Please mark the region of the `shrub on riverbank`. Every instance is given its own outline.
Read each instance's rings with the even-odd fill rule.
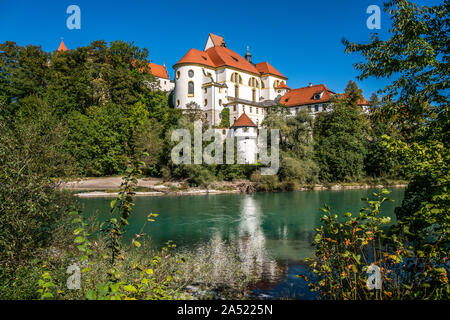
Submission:
[[[136,175],[140,174],[139,167],[144,163],[135,161],[127,171],[118,197],[111,202],[111,218],[101,224],[99,228],[84,221],[76,210],[69,214],[73,231],[65,239],[70,242],[60,247],[51,246],[35,259],[28,280],[36,280],[36,271],[40,270],[41,275],[35,283],[35,295],[28,287],[21,289],[26,298],[36,298],[36,294],[41,299],[171,299],[191,298],[186,286],[196,286],[203,292],[199,297],[204,299],[210,297],[245,298],[248,292],[248,287],[256,280],[240,259],[237,247],[215,240],[192,251],[175,252],[175,244],[168,242],[161,250],[156,250],[143,234],[136,234],[131,241],[124,241],[122,237],[134,204],[134,193],[136,189]],[[149,214],[146,221],[153,222],[157,214]],[[9,288],[5,288],[0,293],[9,298]],[[64,235],[67,231],[67,224],[58,229]],[[70,285],[77,285],[78,279],[79,290],[71,290]],[[74,272],[68,279],[67,273]],[[26,285],[16,281],[16,285]]]
[[[385,226],[391,218],[380,216],[380,209],[383,203],[390,200],[384,196],[390,193],[385,189],[378,193],[374,193],[375,200],[367,200],[368,206],[361,209],[358,216],[352,217],[351,213],[344,213],[341,218],[327,207],[323,208],[325,214],[321,219],[323,224],[318,228],[313,244],[316,249],[314,259],[307,259],[314,275],[310,279],[302,275],[298,276],[308,281],[311,290],[319,292],[323,299],[340,300],[437,299],[448,299],[450,295],[450,289],[448,279],[449,265],[441,249],[421,248],[415,243],[410,241],[401,233],[395,232],[397,225],[393,229],[393,233],[386,233]]]

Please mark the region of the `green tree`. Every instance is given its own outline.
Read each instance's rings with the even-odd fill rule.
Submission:
[[[350,81],[343,95],[334,99],[331,112],[317,114],[314,123],[315,157],[320,169],[319,176],[321,180],[328,181],[354,181],[364,176],[364,159],[367,152],[366,148],[367,132],[368,126],[367,121],[362,113],[358,103],[362,96],[361,91],[354,82]]]
[[[387,40],[380,40],[376,34],[372,35],[370,44],[359,44],[344,40],[347,53],[360,53],[365,61],[359,63],[355,66],[361,73],[359,78],[364,79],[372,76],[389,78],[395,74],[395,79],[384,90],[395,103],[387,107],[388,112],[395,114],[411,129],[418,123],[417,119],[424,119],[420,122],[420,128],[412,138],[405,142],[387,137],[386,147],[402,156],[411,160],[407,167],[413,175],[401,207],[395,210],[400,223],[392,231],[406,237],[405,241],[412,244],[412,263],[405,264],[406,272],[412,272],[415,278],[411,280],[412,296],[439,299],[447,298],[450,291],[447,275],[450,270],[447,262],[450,246],[448,234],[450,205],[448,194],[450,180],[448,167],[450,159],[448,146],[449,138],[448,92],[449,88],[449,58],[448,41],[450,33],[448,19],[450,6],[447,0],[433,6],[419,6],[407,0],[393,0],[385,4],[385,10],[391,15],[392,21],[391,37]]]
[[[70,203],[70,197],[58,191],[58,182],[56,178],[61,175],[70,175],[74,173],[72,159],[62,151],[66,135],[65,128],[55,119],[47,105],[38,98],[29,99],[26,106],[19,111],[17,116],[6,121],[0,120],[0,194],[0,270],[5,273],[0,275],[8,277],[8,272],[22,265],[35,255],[35,251],[45,246],[51,238],[53,228],[65,209]],[[33,113],[33,120],[25,115],[29,112]]]
[[[314,153],[312,135],[312,124],[313,120],[308,111],[304,110],[297,111],[295,115],[291,115],[286,107],[282,106],[277,106],[270,109],[268,114],[263,122],[263,126],[269,130],[274,129],[278,129],[280,133],[280,168],[278,173],[279,177],[282,181],[294,180],[302,184],[316,182],[318,173],[318,167],[314,161]]]
[[[230,126],[230,111],[228,107],[225,107],[221,112],[221,122],[219,126],[221,128],[229,128]]]

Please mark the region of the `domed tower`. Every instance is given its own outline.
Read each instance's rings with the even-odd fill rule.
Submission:
[[[257,127],[251,119],[244,113],[234,122],[231,128],[233,129],[233,134],[237,141],[237,158],[239,164],[255,164],[257,159]]]

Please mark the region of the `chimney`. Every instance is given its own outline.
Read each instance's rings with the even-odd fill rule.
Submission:
[[[310,87],[312,87],[312,83],[310,81],[309,86]]]

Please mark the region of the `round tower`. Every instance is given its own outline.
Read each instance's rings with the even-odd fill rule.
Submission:
[[[244,113],[234,122],[231,128],[233,129],[233,135],[236,139],[237,147],[237,164],[256,164],[257,160],[257,127],[251,119]]]

